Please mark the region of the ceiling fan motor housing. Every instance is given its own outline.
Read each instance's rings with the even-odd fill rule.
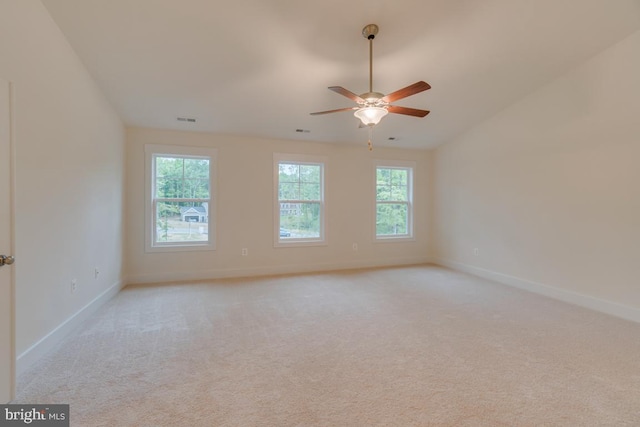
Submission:
[[[358,96],[366,101],[363,105],[366,106],[385,106],[389,103],[384,102],[382,98],[386,95],[378,92],[367,92]]]

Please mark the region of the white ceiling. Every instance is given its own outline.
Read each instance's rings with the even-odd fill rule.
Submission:
[[[168,129],[180,129],[255,136],[366,145],[367,130],[357,128],[358,120],[349,112],[310,117],[309,112],[354,106],[352,101],[326,89],[330,86],[342,86],[358,94],[368,91],[368,44],[360,32],[369,23],[377,24],[381,29],[374,43],[374,90],[386,94],[423,79],[432,85],[432,89],[394,103],[398,105],[431,110],[427,117],[419,118],[390,114],[374,129],[374,145],[391,145],[410,148],[430,148],[449,140],[624,37],[640,28],[640,0],[327,0],[319,1],[283,0],[41,0],[127,125]],[[195,117],[196,123],[177,122],[177,117]],[[307,133],[295,133],[295,129],[311,130]]]

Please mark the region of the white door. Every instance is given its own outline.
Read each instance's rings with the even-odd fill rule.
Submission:
[[[12,225],[12,188],[11,134],[10,130],[11,120],[10,86],[8,82],[0,78],[0,264],[4,264],[0,268],[0,404],[4,404],[13,399],[15,386],[15,356],[13,330],[14,332],[14,320],[13,309],[14,305],[13,288],[14,267],[11,265],[13,260]]]

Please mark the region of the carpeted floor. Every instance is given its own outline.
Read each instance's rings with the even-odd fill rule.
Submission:
[[[18,379],[18,403],[70,403],[72,426],[542,426],[640,426],[640,324],[624,321],[463,274],[432,266],[409,267],[173,285],[127,287],[54,351]]]

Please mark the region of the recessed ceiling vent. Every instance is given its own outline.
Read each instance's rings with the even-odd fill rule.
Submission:
[[[177,117],[177,120],[182,122],[186,122],[195,123],[196,121],[196,119],[195,118]]]
[[[296,129],[295,131],[298,133],[310,133],[310,130],[302,129]]]
[[[392,141],[396,140],[396,137],[389,137],[388,140]]]

